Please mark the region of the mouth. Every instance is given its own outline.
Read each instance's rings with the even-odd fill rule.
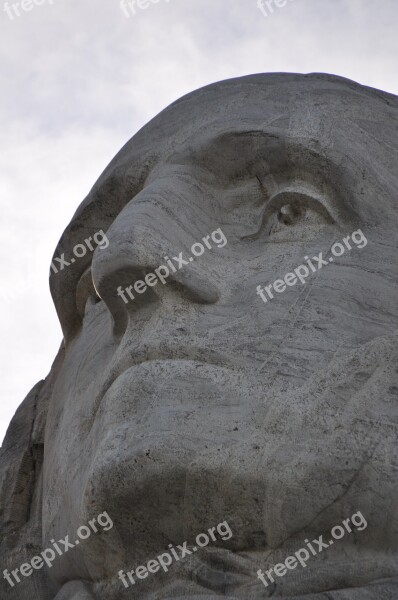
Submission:
[[[196,363],[197,368],[208,365],[226,369],[234,370],[242,368],[243,362],[242,358],[235,358],[220,352],[206,348],[184,347],[180,347],[175,349],[159,348],[154,349],[146,348],[135,351],[133,355],[119,361],[117,365],[111,369],[95,399],[93,410],[93,422],[103,399],[120,377],[127,371],[132,368],[146,363],[155,362],[185,362]]]

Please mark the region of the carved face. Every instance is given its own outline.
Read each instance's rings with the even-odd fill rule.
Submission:
[[[362,393],[367,373],[383,352],[366,353],[376,339],[387,337],[398,326],[397,205],[397,100],[342,79],[325,76],[262,75],[224,82],[190,94],[161,113],[132,139],[115,158],[73,218],[54,256],[70,259],[74,246],[102,230],[109,242],[51,276],[52,291],[66,338],[65,355],[56,376],[48,414],[44,482],[45,538],[63,534],[103,509],[108,511],[117,526],[106,537],[89,542],[114,549],[114,559],[102,563],[77,552],[52,569],[53,578],[61,580],[66,567],[80,577],[112,577],[123,564],[142,564],[170,543],[180,543],[227,518],[235,536],[219,547],[237,552],[269,552],[301,530],[301,539],[339,522],[346,513],[336,500],[380,438],[365,420],[390,414],[378,396]],[[345,510],[358,509],[357,498],[381,520],[388,519],[387,506],[367,492],[360,495],[345,496]],[[125,290],[166,264],[170,273],[164,284],[130,287],[134,300]],[[302,265],[309,271],[303,280],[284,277]],[[367,478],[358,477],[357,486],[370,486]],[[374,485],[383,485],[384,478],[375,473]],[[347,556],[353,540],[343,545]],[[333,510],[321,512],[336,501]]]

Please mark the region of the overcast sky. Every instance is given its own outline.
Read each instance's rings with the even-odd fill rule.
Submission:
[[[222,79],[259,72],[328,72],[397,94],[398,2],[392,0],[287,0],[286,6],[262,13],[254,0],[147,0],[149,8],[122,11],[119,0],[42,0],[40,5],[24,0],[25,11],[14,0],[4,3],[0,0],[1,91],[0,184],[1,218],[0,254],[1,266],[0,311],[2,390],[0,413],[0,442],[14,412],[34,384],[47,375],[61,341],[61,333],[48,288],[48,271],[54,247],[76,208],[107,164],[126,141],[151,118],[172,101],[199,87]]]

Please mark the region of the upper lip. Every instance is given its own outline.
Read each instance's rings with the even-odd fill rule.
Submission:
[[[178,348],[172,349],[166,349],[158,348],[154,349],[148,348],[140,350],[135,352],[134,356],[129,359],[120,360],[118,364],[113,368],[106,378],[95,400],[94,407],[94,417],[95,417],[103,398],[116,381],[128,370],[133,367],[146,362],[151,362],[160,360],[181,361],[192,361],[231,369],[235,368],[241,364],[239,360],[220,352],[206,348],[200,348],[189,346],[185,347],[179,346]]]

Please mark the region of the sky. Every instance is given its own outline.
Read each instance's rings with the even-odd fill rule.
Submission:
[[[127,0],[123,9],[119,0],[0,0],[0,132],[0,274],[0,330],[2,342],[0,349],[2,392],[0,407],[0,442],[16,409],[36,382],[46,377],[62,340],[62,336],[48,287],[49,266],[55,246],[72,215],[106,166],[126,141],[167,105],[190,91],[216,81],[258,72],[325,72],[339,75],[398,95],[397,59],[398,41],[398,0],[271,0],[260,9],[254,0]]]

